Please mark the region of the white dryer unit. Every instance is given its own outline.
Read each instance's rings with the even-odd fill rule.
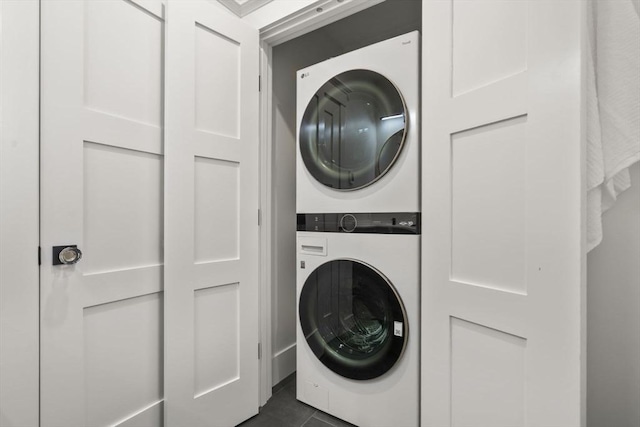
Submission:
[[[298,307],[297,342],[297,400],[359,426],[374,427],[406,427],[419,425],[419,262],[420,256],[419,213],[373,213],[357,214],[298,215],[297,252],[297,297]],[[325,232],[307,232],[319,224]]]
[[[419,32],[415,31],[335,57],[297,72],[297,213],[328,212],[385,212],[394,211],[415,212],[419,211],[419,53]]]

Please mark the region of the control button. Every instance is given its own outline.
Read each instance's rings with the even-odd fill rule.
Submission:
[[[325,232],[325,226],[324,219],[323,215],[313,214],[307,214],[306,231],[317,232]]]
[[[346,214],[341,218],[340,222],[340,226],[343,231],[348,232],[352,232],[356,229],[357,225],[357,221],[354,215],[350,214]]]

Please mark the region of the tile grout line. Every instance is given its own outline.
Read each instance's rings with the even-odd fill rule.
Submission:
[[[313,418],[313,417],[317,411],[317,410],[315,411],[299,426],[302,427],[312,418]]]
[[[313,417],[322,422],[332,427],[339,427],[333,420],[329,420],[316,417],[315,416],[316,414],[321,413],[330,417],[334,417],[333,416],[325,412],[319,410],[315,410],[317,411],[313,414]],[[340,421],[345,421],[337,419]],[[358,426],[353,426],[356,427]]]

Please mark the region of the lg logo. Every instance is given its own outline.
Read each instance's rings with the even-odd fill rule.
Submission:
[[[304,78],[309,76],[309,73],[307,72],[300,75],[302,76],[299,78],[303,79],[304,79]]]

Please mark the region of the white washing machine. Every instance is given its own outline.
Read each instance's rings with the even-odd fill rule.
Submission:
[[[419,385],[420,213],[331,214],[298,215],[297,252],[297,399],[316,408],[356,425],[368,427],[406,427],[419,425]],[[314,229],[319,223],[324,232],[303,231]]]
[[[392,211],[419,212],[420,195],[419,190],[419,133],[419,32],[415,31],[328,60],[297,72],[297,213],[330,212],[387,212]]]

